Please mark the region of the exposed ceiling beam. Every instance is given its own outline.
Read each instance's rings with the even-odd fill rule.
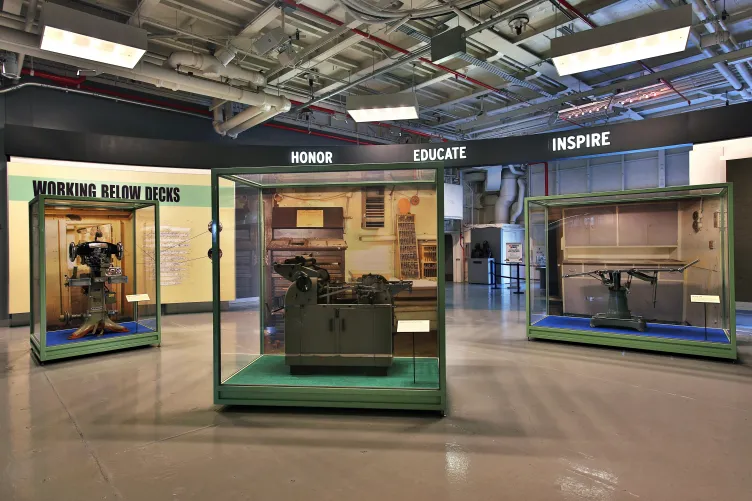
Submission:
[[[141,18],[150,16],[154,10],[161,0],[139,0],[135,10],[131,15],[128,20],[128,24],[139,26],[142,24]]]
[[[494,29],[490,28],[471,35],[473,39],[497,51],[497,54],[488,58],[487,62],[491,63],[503,56],[507,57],[530,69],[534,72],[538,72],[565,87],[581,90],[589,90],[590,86],[571,76],[560,77],[554,65],[544,60],[539,56],[511,42]],[[464,11],[457,10],[459,25],[469,31],[481,24]]]
[[[460,125],[458,129],[464,132],[470,132],[475,129],[509,119],[544,110],[558,110],[559,106],[569,101],[594,96],[602,96],[611,94],[619,90],[635,89],[644,86],[657,83],[661,79],[671,79],[709,68],[714,64],[745,60],[750,60],[752,56],[752,47],[747,47],[739,50],[704,59],[685,65],[658,71],[653,73],[629,80],[615,83],[595,89],[545,101],[512,111],[506,113],[502,108],[492,115],[467,124]]]
[[[279,9],[277,7],[275,1],[261,10],[244,28],[240,30],[237,36],[240,37],[252,38],[258,35],[261,31],[264,28],[278,17],[280,13]]]
[[[572,20],[563,16],[559,10],[552,10],[553,15],[536,25],[538,26],[529,25],[521,35],[514,37],[511,41],[514,45],[519,45],[523,44],[532,38],[544,35],[548,32],[566,26],[572,22]],[[598,11],[623,1],[624,0],[590,0],[576,4],[578,9],[586,16],[593,14]]]

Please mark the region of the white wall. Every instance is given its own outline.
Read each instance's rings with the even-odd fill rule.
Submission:
[[[689,164],[690,147],[679,148],[566,160],[549,162],[549,195],[598,192],[686,185],[690,183]],[[545,194],[544,164],[535,164],[530,167],[529,196],[540,196]]]
[[[752,138],[739,139],[709,143],[695,145],[689,156],[689,170],[690,184],[694,185],[726,182],[726,161],[731,160],[752,157]]]

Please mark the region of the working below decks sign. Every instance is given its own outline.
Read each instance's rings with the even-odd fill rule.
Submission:
[[[118,199],[137,200],[157,200],[161,202],[179,203],[181,199],[179,186],[145,186],[134,184],[118,184],[78,182],[70,182],[39,180],[34,179],[32,183],[34,196],[45,195]]]

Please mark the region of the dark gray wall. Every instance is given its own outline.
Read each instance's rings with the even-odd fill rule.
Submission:
[[[319,146],[344,145],[348,143],[326,138],[261,126],[247,131],[234,140],[218,135],[213,130],[211,120],[97,97],[78,95],[50,89],[28,87],[0,95],[0,158],[0,325],[8,319],[8,255],[7,210],[8,206],[6,164],[3,129],[8,124],[73,131],[157,139],[236,144]],[[29,238],[25,235],[15,235],[14,238]]]
[[[734,219],[734,274],[736,301],[745,302],[752,302],[752,262],[749,258],[752,254],[752,235],[751,226],[748,218],[752,211],[752,158],[727,161],[726,166],[727,181],[733,183],[734,199],[733,207]]]
[[[351,144],[342,141],[262,126],[253,128],[243,133],[236,140],[218,135],[213,129],[211,120],[108,99],[68,93],[56,90],[34,87],[27,87],[1,96],[5,101],[4,121],[9,124],[103,134],[173,140],[220,142],[236,144],[323,146]],[[198,104],[193,108],[201,108]]]

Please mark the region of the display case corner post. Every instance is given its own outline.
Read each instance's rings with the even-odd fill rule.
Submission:
[[[37,207],[38,243],[38,256],[39,284],[38,288],[39,292],[39,311],[40,345],[39,349],[40,353],[40,360],[46,360],[47,350],[47,329],[46,278],[46,231],[44,223],[45,213],[46,197],[41,195]],[[33,322],[33,318],[30,318],[30,322]]]
[[[161,270],[160,263],[161,245],[160,212],[160,203],[156,200],[153,205],[155,213],[154,223],[155,245],[154,253],[155,269],[155,275],[156,285],[155,289],[156,301],[156,319],[157,335],[161,345],[161,312],[162,308],[161,297]]]
[[[734,358],[737,358],[736,321],[735,277],[734,226],[734,200],[733,187],[732,183],[726,183],[727,211],[727,219],[726,224],[727,244],[728,248],[727,253],[727,262],[729,281],[728,287],[729,293],[729,333],[731,340]]]
[[[523,215],[524,227],[524,242],[523,249],[525,256],[525,297],[526,329],[530,326],[531,321],[530,314],[530,308],[533,295],[533,284],[531,278],[531,270],[530,255],[532,251],[532,241],[529,230],[530,225],[529,220],[529,211],[530,201],[526,198],[524,201],[524,211]]]
[[[437,221],[437,289],[438,327],[440,372],[440,387],[442,394],[442,401],[446,401],[446,333],[445,310],[445,280],[446,270],[444,269],[445,263],[445,249],[443,244],[444,224],[444,165],[440,164],[435,167],[436,171],[435,183],[436,193]]]
[[[214,371],[213,384],[215,399],[217,398],[218,393],[221,382],[221,334],[220,293],[220,241],[219,243],[220,234],[217,230],[219,219],[219,205],[220,201],[219,190],[219,176],[217,171],[213,169],[211,173],[211,191],[212,239],[212,296],[213,330],[213,366]]]

